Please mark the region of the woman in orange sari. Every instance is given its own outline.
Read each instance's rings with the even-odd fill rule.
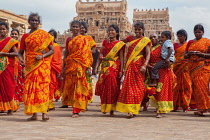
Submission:
[[[163,113],[167,113],[173,110],[173,88],[175,77],[174,73],[173,72],[170,67],[166,67],[164,68],[160,68],[159,71],[159,78],[157,87],[151,87],[153,88],[148,87],[147,90],[148,95],[149,93],[150,103],[151,105],[157,108],[157,113],[156,117],[159,118],[163,117],[162,115]],[[151,50],[150,59],[148,67],[148,69],[152,69],[154,65],[162,59],[161,54],[161,50],[162,46],[157,43],[159,41],[154,41],[158,39],[157,35],[150,35],[150,39],[152,40],[153,45]],[[162,42],[161,40],[160,42]]]
[[[124,80],[120,94],[118,98],[116,109],[117,111],[125,113],[128,113],[127,118],[131,118],[135,115],[133,114],[138,114],[140,109],[141,103],[143,99],[145,96],[146,89],[144,84],[145,76],[146,69],[150,58],[150,50],[151,42],[149,38],[145,37],[144,36],[144,24],[140,22],[137,22],[134,26],[136,36],[131,36],[127,37],[124,41],[125,43],[129,42],[127,55],[126,60],[125,72],[125,76]]]
[[[18,55],[16,47],[17,47],[18,43],[18,41],[7,36],[9,28],[8,24],[5,22],[0,22],[0,111],[5,112],[3,111],[8,111],[7,114],[8,115],[12,115],[12,111],[14,111],[18,109],[18,105],[14,99],[15,97],[15,89],[16,85],[14,73],[14,57]]]
[[[176,111],[180,108],[178,107],[182,107],[184,113],[185,112],[188,110],[192,92],[192,88],[191,87],[192,83],[189,74],[188,67],[188,63],[186,59],[184,59],[184,54],[187,44],[186,39],[187,41],[187,33],[186,31],[182,29],[177,32],[177,36],[179,41],[179,43],[174,43],[175,56],[176,60],[174,65],[173,66],[173,70],[177,78],[177,82],[176,86],[174,90],[173,100],[174,106],[174,110],[172,111]]]
[[[20,63],[18,57],[15,57],[14,70],[15,74],[16,86],[15,92],[16,96],[15,95],[15,100],[20,103],[23,102],[23,81],[24,83],[23,76],[23,68]],[[12,29],[10,36],[14,39],[18,41],[19,39],[19,30],[15,29]],[[18,42],[18,46],[17,49],[19,52],[20,48],[20,42]]]
[[[55,109],[54,104],[54,98],[57,99],[59,99],[59,96],[58,98],[56,94],[55,96],[56,91],[59,89],[60,73],[61,75],[62,65],[62,53],[61,48],[58,43],[57,45],[55,38],[56,40],[57,36],[57,32],[53,29],[52,29],[47,33],[50,33],[54,38],[53,49],[54,47],[54,54],[52,56],[51,65],[50,78],[51,76],[50,87],[50,92],[49,99],[50,101],[49,106],[49,110],[53,110]]]
[[[73,106],[73,113],[72,117],[75,118],[79,117],[80,110],[81,111],[85,112],[88,102],[88,100],[92,98],[91,97],[89,93],[88,83],[86,77],[86,71],[90,71],[93,60],[91,53],[91,48],[89,42],[86,37],[86,36],[79,35],[81,26],[80,22],[75,20],[71,24],[71,29],[74,35],[68,43],[67,46],[64,56],[64,61],[65,59],[63,73],[64,78],[63,91],[62,99],[63,105]]]
[[[31,13],[29,16],[28,21],[30,25],[31,30],[27,33],[22,36],[21,40],[21,44],[19,54],[20,61],[22,65],[25,65],[25,73],[24,90],[23,88],[24,94],[24,111],[26,115],[31,115],[33,116],[27,119],[30,120],[37,120],[37,113],[40,112],[42,113],[42,120],[48,120],[49,118],[47,115],[47,113],[49,105],[49,93],[50,75],[50,71],[51,57],[49,57],[53,54],[54,50],[52,45],[53,43],[54,38],[50,34],[45,31],[38,28],[40,23],[40,16],[36,13]],[[25,63],[23,59],[23,54],[25,51]]]
[[[99,66],[99,64],[101,64],[100,69],[100,73],[99,78],[96,84],[96,89],[95,94],[99,96],[100,96],[101,102],[101,112],[105,114],[105,113],[110,112],[110,117],[114,117],[114,112],[119,94],[120,92],[120,79],[122,76],[123,66],[124,60],[123,62],[124,56],[123,58],[125,42],[119,41],[119,29],[117,25],[110,25],[108,28],[108,33],[109,39],[103,41],[102,48],[100,52],[100,58],[96,64],[95,73],[97,73]]]
[[[190,75],[192,82],[192,86],[193,94],[196,104],[198,112],[195,112],[196,116],[197,115],[203,116],[203,113],[208,112],[210,111],[210,92],[209,88],[210,78],[210,60],[209,62],[210,56],[210,40],[206,38],[203,38],[204,31],[204,27],[200,24],[196,24],[198,25],[195,25],[194,30],[195,39],[188,42],[185,54],[185,58],[189,59],[188,60],[188,67]]]
[[[96,48],[96,44],[92,37],[90,35],[86,35],[87,33],[88,27],[86,23],[87,22],[81,22],[81,27],[80,34],[86,36],[90,44],[91,49]],[[92,82],[92,76],[91,78],[92,74],[92,68],[91,66],[91,71],[87,71],[86,73],[86,77],[88,82],[89,89],[89,93],[91,97],[92,98],[88,101],[91,102],[93,101],[93,90],[92,85],[93,87]],[[91,56],[92,58],[92,54],[90,54]]]

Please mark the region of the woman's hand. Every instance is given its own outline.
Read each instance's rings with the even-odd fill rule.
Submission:
[[[44,58],[43,55],[36,55],[35,60],[40,60]]]
[[[120,79],[123,75],[123,72],[121,70],[119,73],[119,77]]]
[[[144,64],[142,67],[141,65],[140,71],[141,73],[145,73],[146,71],[146,66]]]
[[[86,73],[87,74],[91,76],[92,74],[92,68],[87,68]]]

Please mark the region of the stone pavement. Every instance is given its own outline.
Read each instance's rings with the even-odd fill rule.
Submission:
[[[50,120],[44,123],[41,119],[41,114],[39,114],[39,120],[35,121],[28,121],[26,120],[29,116],[24,115],[22,105],[20,112],[15,112],[12,116],[8,116],[4,113],[0,113],[0,140],[198,140],[196,139],[205,140],[210,140],[210,113],[203,117],[194,116],[192,111],[187,113],[179,112],[173,112],[166,114],[164,118],[155,118],[155,112],[153,107],[149,107],[149,111],[145,112],[141,112],[134,118],[130,119],[126,119],[126,114],[116,112],[115,117],[111,117],[107,114],[103,115],[100,111],[100,106],[98,106],[100,102],[99,97],[95,97],[94,103],[89,104],[88,109],[85,113],[81,113],[80,118],[71,118],[72,108],[57,108],[61,105],[61,101],[55,103],[56,108],[54,111],[50,111],[49,114]]]

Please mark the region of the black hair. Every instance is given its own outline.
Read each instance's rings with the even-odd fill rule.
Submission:
[[[55,39],[56,37],[57,39],[57,32],[53,29],[51,29],[48,33],[52,32]]]
[[[186,30],[182,29],[181,29],[177,31],[177,36],[180,35],[185,36],[186,37],[185,41],[187,41],[188,34],[187,34]]]
[[[52,32],[54,37],[54,42],[57,43],[55,39],[57,38],[57,32],[53,29],[51,29],[48,33]]]
[[[85,33],[87,33],[88,27],[87,23],[83,21],[81,22],[80,22],[82,27],[83,25],[86,30]]]
[[[194,31],[198,29],[204,32],[204,28],[202,24],[198,24],[194,26]]]
[[[81,22],[77,20],[75,20],[71,22],[71,26],[74,24],[78,24],[80,28],[81,26]]]
[[[134,28],[138,26],[143,29],[145,29],[144,26],[145,25],[141,22],[136,22],[138,23],[134,24]]]
[[[0,26],[4,25],[5,26],[8,31],[9,29],[8,23],[4,22],[0,22]]]
[[[15,31],[19,34],[18,35],[20,34],[18,29],[13,29],[12,28],[11,33],[14,31]]]
[[[171,32],[169,31],[163,31],[161,34],[165,35],[167,38],[171,39]]]
[[[119,28],[117,25],[113,24],[109,26],[108,29],[112,27],[113,28],[114,28],[117,34],[116,37],[117,40],[119,40],[120,36],[119,31],[120,33]]]
[[[31,12],[29,15],[28,20],[28,24],[30,21],[30,19],[31,21],[33,17],[37,17],[40,24],[41,22],[41,16],[37,13]]]

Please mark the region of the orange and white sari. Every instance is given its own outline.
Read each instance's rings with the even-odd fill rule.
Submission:
[[[40,60],[35,60],[36,55],[43,55],[41,51],[47,50],[49,45],[51,45],[54,39],[50,34],[40,29],[39,29],[28,35],[25,39],[21,39],[21,44],[25,44],[25,61],[26,66],[25,67],[25,71],[24,92],[24,110],[25,114],[30,115],[38,112],[47,113],[48,108],[49,104],[49,92],[50,76],[50,72],[51,66],[50,68],[51,61],[51,57],[47,57]]]

